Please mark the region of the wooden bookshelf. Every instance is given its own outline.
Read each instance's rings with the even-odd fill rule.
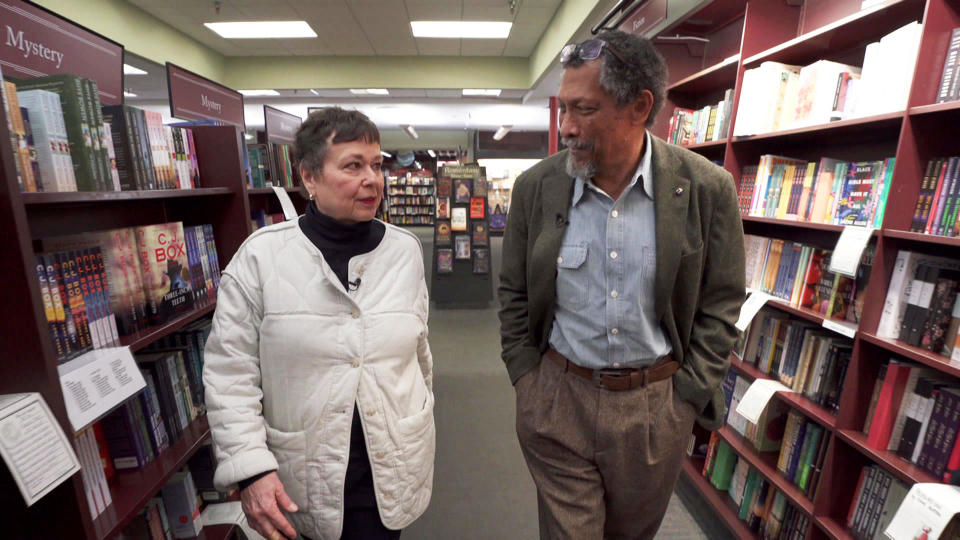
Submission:
[[[668,86],[668,92],[692,93],[702,93],[720,88],[732,88],[736,82],[737,72],[737,67],[740,55],[736,54],[716,64],[689,76]]]
[[[46,205],[106,203],[112,202],[125,203],[147,200],[220,196],[229,195],[233,193],[229,188],[221,187],[180,190],[154,190],[132,191],[94,192],[26,193],[22,193],[23,203],[30,206]]]
[[[240,529],[234,525],[223,524],[219,525],[205,525],[197,537],[197,540],[231,540],[235,538],[238,530]]]
[[[815,524],[832,540],[854,540],[854,538],[847,530],[844,526],[832,518],[826,517],[819,517],[815,520]]]
[[[782,492],[789,501],[809,517],[813,517],[813,502],[804,495],[802,491],[779,472],[776,467],[778,453],[770,452],[758,453],[749,442],[729,426],[725,426],[718,431],[720,438],[727,442],[737,455],[745,459],[750,466],[755,469],[772,485],[778,490]]]
[[[960,100],[952,101],[912,107],[909,108],[908,113],[912,116],[935,115],[943,113],[956,113],[960,112]]]
[[[689,145],[685,145],[684,148],[692,150],[711,148],[718,147],[724,147],[727,143],[727,139],[726,138],[713,141],[709,141],[702,143],[698,143]]]
[[[793,143],[812,141],[826,136],[835,137],[875,137],[878,132],[899,130],[901,124],[905,115],[905,111],[896,111],[886,113],[843,120],[823,124],[819,124],[745,136],[737,136],[733,138],[733,144],[753,144],[760,143],[767,145],[785,141]]]
[[[260,196],[264,195],[268,196],[276,194],[272,187],[267,187],[265,188],[247,188],[246,190],[247,194],[253,196],[255,195]],[[291,193],[298,193],[301,188],[297,187],[283,187],[284,191]]]
[[[933,244],[954,247],[960,247],[960,237],[952,237],[897,230],[889,229],[882,232],[885,237],[906,240],[913,242],[927,244]]]
[[[863,333],[861,337],[865,341],[871,343],[891,352],[956,377],[960,378],[960,363],[952,362],[950,358],[921,348],[911,346],[897,340],[882,338],[873,333]]]
[[[867,445],[867,436],[859,431],[842,429],[836,432],[838,438],[851,446],[869,458],[874,462],[881,465],[894,475],[908,484],[921,483],[937,483],[939,480],[917,466],[889,451],[875,450]]]
[[[738,518],[738,510],[727,492],[722,492],[713,487],[706,478],[702,476],[701,471],[703,463],[702,459],[694,460],[686,457],[682,465],[682,472],[690,482],[692,482],[714,510],[736,539],[756,539],[757,537],[746,525],[746,523]]]
[[[202,317],[213,312],[216,307],[216,300],[212,300],[197,306],[192,310],[172,320],[160,325],[149,327],[135,334],[121,336],[120,341],[120,346],[126,346],[130,347],[131,351],[135,352],[162,338],[175,332],[181,328]]]
[[[783,401],[791,407],[832,432],[836,426],[836,417],[827,409],[815,403],[799,393],[777,392],[774,397]],[[733,369],[751,379],[774,379],[763,373],[757,368],[731,355],[730,359]]]
[[[752,223],[768,225],[772,225],[780,227],[790,227],[794,228],[827,231],[833,232],[838,234],[843,231],[843,226],[830,224],[778,219],[756,216],[743,216],[742,219],[745,225]]]
[[[111,494],[113,502],[104,512],[93,521],[97,539],[113,538],[163,486],[171,475],[178,471],[199,448],[209,435],[209,427],[206,416],[201,416],[188,425],[179,440],[174,443],[143,468],[133,472],[118,472],[110,484]]]

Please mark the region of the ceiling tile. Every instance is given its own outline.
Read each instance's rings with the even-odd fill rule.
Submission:
[[[510,11],[505,2],[499,2],[494,5],[478,5],[471,2],[463,5],[463,20],[486,21],[512,21],[515,17]]]
[[[343,0],[333,0],[317,3],[310,1],[295,1],[291,0],[290,5],[299,15],[309,21],[313,19],[340,21],[349,19],[354,20],[353,14],[347,5]]]
[[[460,56],[461,39],[420,38],[416,38],[416,44],[420,55],[439,56]]]
[[[544,26],[549,23],[556,11],[556,8],[535,8],[524,5],[518,12],[514,21],[515,25],[529,25],[539,23]]]
[[[536,8],[541,7],[558,8],[562,0],[523,0],[521,7],[521,9],[527,7]]]
[[[391,99],[392,98],[399,98],[403,99],[418,98],[423,98],[427,97],[427,92],[423,89],[393,89],[389,89]]]
[[[463,39],[461,46],[461,56],[500,56],[505,48],[506,40],[500,39]]]
[[[409,20],[460,20],[462,15],[461,3],[456,1],[449,1],[439,2],[427,0],[406,0],[406,6]]]
[[[321,39],[291,39],[283,41],[283,47],[295,55],[332,55],[332,50]]]
[[[393,20],[395,24],[399,21],[409,22],[405,5],[400,1],[390,1],[374,2],[353,1],[348,4],[349,8],[357,19],[363,24],[367,18],[389,18]]]
[[[333,55],[344,56],[375,56],[376,53],[371,45],[365,39],[346,39],[340,40],[332,37],[328,42],[330,47],[333,51]]]
[[[458,98],[462,97],[462,89],[427,89],[426,94],[428,98],[448,99],[453,98]]]

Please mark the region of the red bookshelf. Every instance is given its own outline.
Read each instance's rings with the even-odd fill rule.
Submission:
[[[22,193],[23,203],[30,206],[43,205],[55,205],[71,203],[105,203],[109,202],[128,203],[145,200],[204,197],[230,195],[233,191],[224,187],[216,187],[212,188],[201,188],[182,190],[156,190],[134,191],[104,192],[69,192],[47,193]]]
[[[809,517],[813,517],[813,502],[804,495],[802,491],[778,472],[776,466],[779,454],[771,452],[757,453],[749,442],[728,426],[725,426],[718,431],[720,437],[728,443],[735,453],[743,458],[777,489],[782,492],[789,501]]]
[[[837,430],[837,437],[869,458],[874,462],[884,466],[887,470],[908,484],[919,483],[935,483],[940,481],[920,468],[892,452],[872,449],[867,444],[867,436],[856,430]]]
[[[832,518],[817,518],[815,524],[830,538],[834,540],[854,540],[854,537],[848,532],[846,528]]]
[[[120,337],[120,346],[129,346],[133,352],[137,351],[162,338],[199,319],[208,314],[213,313],[216,307],[216,301],[213,300],[196,307],[189,312],[162,325],[150,327],[138,333]]]
[[[945,113],[956,113],[960,112],[960,100],[941,103],[911,107],[908,111],[911,116],[934,115]]]
[[[142,469],[134,472],[118,472],[110,484],[113,504],[94,520],[95,537],[101,539],[114,538],[134,516],[163,486],[171,475],[178,471],[197,450],[209,434],[209,427],[206,416],[202,416],[193,421],[183,433],[180,439],[173,444]]]
[[[697,488],[700,493],[707,501],[736,539],[754,539],[758,537],[738,517],[738,510],[727,492],[722,492],[713,487],[706,478],[702,476],[701,471],[703,463],[703,459],[693,460],[689,458],[683,460],[682,472]]]
[[[693,93],[701,93],[718,89],[732,88],[736,81],[739,53],[716,64],[676,82],[668,86],[668,92]]]
[[[838,233],[842,232],[844,226],[828,224],[803,221],[797,221],[763,217],[757,216],[743,216],[742,219],[745,225],[752,223],[785,227],[790,227],[804,229],[827,231]]]
[[[812,141],[825,136],[838,137],[865,136],[872,137],[879,131],[889,131],[899,129],[905,114],[903,110],[887,113],[844,120],[833,122],[746,136],[738,136],[733,138],[733,144],[751,144],[760,143],[768,145],[775,139],[778,144],[787,141],[792,143]]]
[[[809,418],[831,431],[835,430],[836,417],[828,410],[798,393],[778,392],[773,396],[783,401]],[[732,368],[751,379],[773,379],[767,375],[762,373],[755,367],[731,355],[730,359]]]
[[[919,243],[932,244],[954,247],[960,247],[960,237],[952,237],[919,233],[891,229],[882,231],[884,236],[890,238],[895,238]]]
[[[960,364],[950,361],[950,358],[921,348],[911,346],[896,340],[879,337],[872,333],[863,333],[862,337],[864,341],[871,343],[898,355],[902,356],[951,375],[960,378]]]
[[[703,143],[699,143],[690,145],[686,145],[683,147],[691,150],[711,148],[718,147],[722,147],[726,145],[728,139],[721,139],[714,141],[708,141]]]

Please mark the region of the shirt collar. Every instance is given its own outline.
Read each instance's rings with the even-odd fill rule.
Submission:
[[[651,138],[647,132],[645,134],[644,153],[630,183],[624,193],[630,190],[637,182],[638,178],[642,177],[643,181],[642,185],[644,193],[652,200],[654,196],[652,172],[652,161]],[[586,181],[581,177],[576,177],[572,202],[574,206],[580,202],[585,192],[585,188],[598,189],[591,181]]]

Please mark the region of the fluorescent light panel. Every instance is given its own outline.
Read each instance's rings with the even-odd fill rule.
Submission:
[[[489,96],[496,97],[501,94],[501,89],[462,89],[462,96]]]
[[[495,133],[492,138],[497,141],[502,140],[508,133],[512,129],[513,125],[504,125],[499,128]]]
[[[386,158],[391,158],[393,157],[390,153],[383,151],[381,151],[381,155]]]
[[[224,38],[231,39],[295,38],[317,38],[316,34],[304,20],[298,21],[256,21],[234,22],[220,22],[204,23],[205,26]]]
[[[506,39],[509,35],[513,22],[464,21],[410,21],[414,37],[427,38],[461,38]]]
[[[137,97],[137,94],[132,92],[128,91],[125,90],[123,93],[124,97]]]
[[[387,89],[379,88],[369,88],[365,89],[350,89],[350,92],[355,95],[389,95],[389,91]]]
[[[147,75],[147,72],[139,68],[132,66],[128,64],[124,63],[123,66],[123,75]]]
[[[434,150],[430,149],[428,149],[427,152],[430,157],[435,158],[436,158],[436,154]]]
[[[239,90],[240,93],[245,96],[276,96],[281,95],[276,90],[268,89],[255,89],[251,90]]]
[[[400,127],[405,131],[407,135],[411,137],[412,139],[416,139],[420,136],[418,134],[412,125],[401,125]]]

